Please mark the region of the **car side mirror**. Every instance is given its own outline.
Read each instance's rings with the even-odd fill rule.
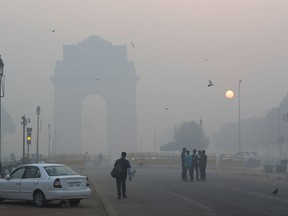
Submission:
[[[10,179],[10,174],[6,174],[8,175],[5,175],[5,179],[8,180]]]

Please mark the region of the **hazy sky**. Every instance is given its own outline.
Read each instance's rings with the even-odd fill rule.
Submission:
[[[97,35],[116,45],[128,44],[128,58],[134,61],[139,79],[137,87],[138,139],[143,141],[143,150],[153,150],[153,131],[159,133],[166,128],[171,128],[185,120],[198,120],[202,117],[206,132],[210,135],[215,132],[225,123],[231,121],[238,121],[238,80],[244,80],[241,84],[241,110],[243,118],[254,116],[264,116],[269,109],[278,105],[287,94],[288,42],[288,0],[144,0],[0,0],[0,52],[5,65],[6,89],[3,104],[14,120],[18,130],[9,141],[4,139],[4,151],[22,152],[21,117],[25,113],[32,121],[31,126],[36,129],[36,107],[40,104],[42,125],[41,140],[44,146],[48,142],[47,127],[49,122],[53,123],[54,89],[50,79],[54,74],[55,61],[62,60],[63,45],[76,44],[92,35]],[[235,97],[232,101],[225,98],[225,91],[229,89],[235,91]],[[216,84],[212,87],[207,87],[209,78]],[[130,46],[131,40],[135,45],[135,49]],[[57,29],[53,34],[50,30]]]

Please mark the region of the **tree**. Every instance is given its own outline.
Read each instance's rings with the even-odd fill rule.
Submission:
[[[209,139],[205,134],[202,125],[202,121],[200,121],[199,125],[197,122],[193,121],[184,121],[181,126],[176,129],[175,132],[174,137],[174,141],[172,141],[166,144],[159,149],[164,150],[180,150],[184,147],[191,150],[196,149],[198,150],[207,148],[209,144]]]
[[[3,112],[2,115],[2,123],[3,127],[2,125],[3,134],[7,134],[7,133],[11,134],[15,132],[16,131],[16,127],[11,117],[7,111],[6,110],[4,106],[1,106]]]

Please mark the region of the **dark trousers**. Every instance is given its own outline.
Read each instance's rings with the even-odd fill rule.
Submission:
[[[122,193],[123,197],[126,196],[126,183],[127,173],[126,175],[122,175],[118,178],[116,178],[117,189],[117,193],[118,197],[121,197],[121,190],[122,188]]]
[[[181,172],[182,176],[182,180],[187,180],[187,172],[184,164],[182,164],[182,174]]]
[[[201,166],[201,180],[206,180],[206,165],[205,164]]]
[[[192,165],[192,169],[191,167],[192,171],[192,181],[194,177],[194,169],[196,172],[196,180],[200,179],[199,178],[198,167],[198,165]]]

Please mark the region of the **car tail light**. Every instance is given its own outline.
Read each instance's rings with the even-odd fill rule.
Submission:
[[[86,177],[86,187],[89,187],[89,184],[88,177]]]
[[[58,179],[58,178],[54,180],[54,184],[53,184],[55,188],[62,188],[61,182],[60,179]]]

